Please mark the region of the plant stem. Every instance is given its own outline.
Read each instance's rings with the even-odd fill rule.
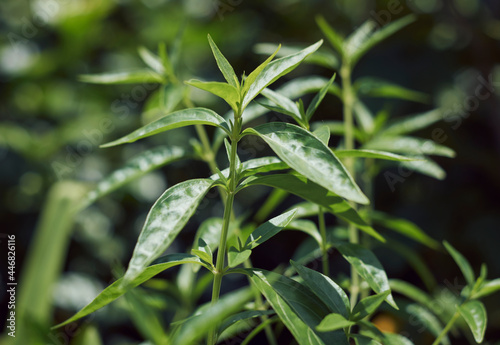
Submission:
[[[433,345],[439,345],[441,341],[446,335],[450,330],[453,326],[457,319],[459,318],[460,314],[457,310],[450,320],[442,331],[436,339],[432,344]]]
[[[351,67],[348,61],[344,60],[340,72],[342,80],[342,93],[344,108],[344,122],[345,134],[344,138],[346,151],[354,149],[354,140],[353,133],[354,129],[353,116],[353,112],[354,94],[352,89],[351,74]],[[351,306],[354,307],[358,298],[360,287],[360,280],[359,276],[353,267],[351,265]],[[348,227],[349,233],[349,239],[351,243],[358,244],[359,242],[359,236],[357,228],[353,225],[349,223]],[[348,171],[353,177],[355,180],[356,174],[354,166],[354,162],[352,158],[347,158],[345,161],[345,165]],[[351,202],[351,206],[356,210],[356,205]]]
[[[324,212],[323,208],[321,206],[319,207],[318,218],[320,234],[322,239],[322,244],[321,248],[322,252],[322,258],[323,274],[327,276],[329,276],[329,272],[328,251],[328,246],[325,223]]]

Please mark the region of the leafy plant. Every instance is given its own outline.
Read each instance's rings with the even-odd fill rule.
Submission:
[[[405,336],[381,332],[370,320],[385,303],[391,308],[416,315],[431,324],[437,319],[432,306],[433,297],[408,283],[390,279],[373,251],[376,246],[393,249],[409,261],[429,289],[436,288],[431,272],[416,254],[385,232],[377,231],[372,224],[397,232],[433,249],[441,249],[440,245],[416,225],[373,209],[373,179],[385,167],[379,161],[399,164],[436,178],[444,178],[444,172],[427,156],[436,155],[452,157],[455,153],[447,147],[407,135],[442,119],[439,109],[390,121],[385,110],[373,115],[361,99],[366,96],[426,101],[425,95],[388,82],[367,77],[352,82],[352,71],[362,57],[380,42],[413,21],[414,17],[405,17],[382,28],[375,28],[370,21],[344,39],[320,16],[317,23],[336,52],[321,50],[322,40],[305,48],[259,46],[259,50],[269,52],[270,56],[248,75],[240,78],[209,35],[208,42],[225,82],[190,80],[183,85],[179,81],[178,50],[168,54],[165,45],[159,45],[158,56],[143,47],[138,51],[148,67],[146,71],[82,76],[83,81],[105,84],[147,82],[160,83],[160,88],[149,98],[144,116],[146,125],[101,147],[111,147],[132,142],[181,127],[195,125],[199,141],[193,144],[193,153],[179,147],[158,147],[142,153],[96,186],[79,205],[80,210],[126,183],[152,170],[176,160],[193,156],[206,162],[214,175],[181,182],[167,189],[153,205],[146,219],[125,274],[76,314],[56,327],[60,327],[86,316],[125,295],[134,315],[133,320],[145,338],[155,344],[196,344],[204,339],[210,345],[234,334],[234,330],[245,321],[258,318],[262,322],[242,341],[245,345],[263,330],[270,345],[278,343],[276,323],[283,324],[299,344],[349,344],[352,338],[357,344],[412,344]],[[461,316],[465,320],[477,342],[483,341],[486,324],[486,311],[479,299],[500,289],[498,280],[487,281],[485,266],[477,280],[465,258],[445,242],[444,246],[461,268],[467,282],[452,316],[440,312],[438,324],[429,328],[436,338],[434,344],[449,343],[447,335]],[[251,262],[252,251],[280,232],[297,229],[311,236],[313,246],[300,248],[288,267],[270,271],[254,268]],[[176,283],[167,292],[188,308],[178,309],[168,328],[155,309],[144,303],[140,284],[150,284],[161,271],[183,264]],[[191,252],[163,255],[190,219],[211,188],[218,188],[224,207],[222,217],[207,219],[195,235]],[[256,215],[257,224],[235,214],[233,204],[238,192],[257,185],[270,187],[274,190]],[[275,90],[267,88],[305,60],[331,68],[338,73],[342,85],[335,84],[336,73],[329,79],[311,76],[294,80]],[[313,117],[322,101],[330,92],[343,102],[343,122],[312,122]],[[247,136],[259,137],[277,155],[240,161],[237,144]],[[232,110],[223,117],[210,109],[194,106],[189,87],[195,87],[222,98]],[[244,274],[254,289],[246,287],[220,297],[223,278],[229,274]],[[338,251],[351,267],[351,278],[343,280],[329,266],[331,251]],[[290,116],[296,123],[274,122],[248,127],[250,122],[270,110]],[[268,219],[289,193],[304,200],[278,216]],[[199,297],[212,281],[212,301],[196,308]],[[342,226],[332,229],[326,227],[325,213],[332,213]],[[224,170],[219,166],[215,156],[222,147],[228,155]],[[322,273],[305,266],[318,257],[322,258]],[[293,101],[309,92],[317,92],[307,108],[302,100]],[[341,145],[329,147],[331,134],[344,136]],[[417,303],[397,302],[392,292],[404,295]],[[216,130],[211,143],[203,126],[213,126]],[[317,224],[306,218],[317,217]]]

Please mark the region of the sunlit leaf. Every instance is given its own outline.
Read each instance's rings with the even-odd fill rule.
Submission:
[[[139,54],[142,59],[148,66],[161,75],[165,75],[165,68],[160,58],[151,52],[151,51],[144,47],[139,47],[138,50]]]
[[[439,180],[443,180],[446,176],[446,172],[436,163],[431,159],[425,156],[415,155],[411,156],[418,160],[407,162],[402,162],[400,166],[408,169],[428,176]]]
[[[291,116],[299,121],[300,121],[301,115],[299,110],[296,104],[288,98],[267,88],[260,93],[265,97],[283,109],[287,115]]]
[[[322,45],[322,40],[297,53],[281,58],[270,63],[262,70],[255,80],[250,86],[243,100],[242,108],[245,108],[262,90],[282,76],[290,72],[295,68],[308,56],[318,49]]]
[[[483,341],[486,329],[487,323],[487,317],[486,310],[483,304],[479,301],[475,300],[472,300],[465,303],[458,307],[458,310],[467,323],[477,343],[481,343]]]
[[[388,160],[395,161],[413,161],[417,158],[404,156],[388,152],[373,150],[337,150],[333,152],[339,158],[353,157],[368,158]]]
[[[137,242],[131,259],[124,277],[124,284],[131,282],[152,262],[162,254],[171,244],[193,214],[204,196],[213,185],[215,181],[208,179],[195,179],[182,182],[166,190],[155,203],[149,212],[142,230]]]
[[[345,133],[345,126],[343,121],[336,121],[330,120],[332,121],[327,121],[315,122],[310,124],[312,129],[315,129],[320,127],[321,126],[328,126],[331,134],[339,136],[343,136]],[[353,132],[355,140],[362,141],[363,139],[363,135],[358,128],[353,128]]]
[[[253,84],[276,55],[282,46],[280,44],[273,53],[262,63],[254,70],[248,75],[244,81],[242,92],[243,95],[247,95],[246,94],[249,90]]]
[[[383,340],[384,345],[414,345],[412,341],[405,337],[399,334],[391,333],[385,333],[384,336],[384,342]]]
[[[296,230],[301,231],[309,235],[314,238],[317,242],[320,247],[323,241],[315,223],[309,220],[305,220],[299,219],[298,220],[294,220],[289,223],[286,228],[288,230]],[[313,204],[315,210],[314,214],[317,214],[318,210],[318,206]]]
[[[355,321],[360,320],[374,313],[389,295],[392,292],[389,290],[387,290],[382,293],[366,297],[359,301],[353,309],[350,319]]]
[[[214,56],[216,60],[218,66],[224,77],[229,84],[236,88],[240,87],[239,86],[239,82],[233,68],[228,61],[221,52],[209,34],[208,36],[208,40]]]
[[[411,133],[425,128],[439,121],[443,120],[444,114],[441,109],[436,109],[423,113],[415,114],[401,118],[396,119],[389,123],[387,125],[383,132],[384,135],[398,135]]]
[[[479,290],[479,291],[472,296],[474,298],[478,299],[484,297],[485,297],[494,293],[500,291],[500,278],[498,278],[493,280],[487,281],[484,284]]]
[[[333,75],[333,76],[325,85],[313,99],[309,105],[306,112],[306,117],[309,121],[315,112],[325,96],[333,84],[334,81],[337,75]]]
[[[467,259],[450,244],[446,241],[444,241],[443,244],[447,250],[459,267],[467,282],[468,286],[473,286],[475,281],[475,277],[474,272],[470,264]]]
[[[350,321],[346,319],[345,318],[345,317],[341,315],[336,313],[333,313],[326,316],[316,328],[316,330],[320,332],[333,331],[341,329],[355,325],[355,322]]]
[[[357,273],[362,277],[375,292],[379,294],[391,290],[386,273],[376,256],[368,249],[356,244],[348,243],[338,243],[336,247],[348,262],[355,268]],[[387,302],[396,309],[398,308],[391,294],[389,294],[386,299]]]
[[[321,49],[310,55],[304,60],[304,63],[309,63],[314,64],[328,68],[333,69],[337,69],[340,64],[339,59],[333,53],[333,52],[322,47]],[[254,52],[258,54],[264,54],[269,55],[273,53],[277,48],[277,44],[267,43],[261,43],[254,46]],[[304,46],[293,46],[287,45],[281,47],[281,48],[276,55],[278,57],[282,57],[296,53],[304,49]]]
[[[330,139],[330,130],[329,126],[325,125],[319,127],[313,131],[313,134],[321,141],[322,141],[327,147]],[[336,156],[339,158],[341,157]]]
[[[218,127],[229,133],[229,126],[223,118],[211,110],[203,108],[192,108],[182,110],[172,113],[144,126],[129,134],[119,139],[100,146],[103,147],[109,147],[127,143],[131,143],[143,138],[147,137],[169,130],[186,126],[198,124],[203,125],[209,125]]]
[[[178,265],[190,263],[200,265],[204,265],[198,257],[196,256],[185,254],[170,254],[159,259],[156,264],[148,267],[136,277],[126,286],[123,285],[123,278],[119,279],[102,291],[95,299],[73,316],[67,320],[53,327],[54,328],[58,328],[84,317],[112,302],[124,294],[129,290],[143,283],[159,273],[167,269]]]
[[[365,96],[383,98],[395,98],[423,103],[427,103],[429,99],[429,96],[423,93],[408,89],[388,81],[382,79],[370,77],[358,78],[353,86],[359,96]]]
[[[292,220],[295,215],[296,210],[292,210],[273,218],[266,222],[261,225],[254,230],[247,239],[245,243],[245,247],[252,249],[263,243],[275,235],[288,225]]]
[[[153,149],[144,151],[139,155],[131,159],[121,168],[113,172],[104,179],[99,182],[96,187],[86,195],[81,204],[82,208],[86,207],[105,195],[106,195],[127,183],[142,176],[147,173],[164,165],[178,160],[187,156],[187,152],[182,148],[174,146],[167,147],[162,146]]]
[[[382,136],[373,139],[364,145],[363,149],[368,149],[385,151],[405,154],[414,155],[435,155],[449,157],[451,158],[455,156],[455,152],[450,148],[440,145],[429,139],[424,139],[406,136]]]
[[[276,154],[293,169],[315,182],[333,192],[347,199],[363,204],[368,204],[369,200],[361,191],[340,161],[326,145],[309,132],[295,125],[284,123],[268,123],[252,128],[245,129],[244,133],[257,135],[267,142]]]
[[[205,82],[192,79],[193,80],[186,81],[186,84],[193,86],[211,93],[225,100],[231,107],[235,112],[238,109],[239,95],[237,88],[229,84],[224,83],[220,82]]]
[[[83,82],[99,84],[130,84],[153,83],[164,83],[165,81],[163,76],[151,70],[139,70],[135,71],[125,72],[112,73],[96,74],[80,75],[79,80]]]

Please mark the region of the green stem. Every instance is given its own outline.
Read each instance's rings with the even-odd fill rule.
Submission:
[[[442,339],[443,339],[453,326],[457,319],[459,318],[460,314],[457,310],[455,313],[448,323],[436,339],[433,343],[432,345],[439,345]]]
[[[353,134],[354,128],[353,113],[354,93],[352,88],[351,75],[351,67],[348,61],[344,60],[340,72],[342,80],[342,92],[344,108],[344,118],[345,134],[344,138],[346,151],[354,149],[354,138]],[[354,307],[357,302],[360,289],[360,278],[356,271],[351,266],[351,306]],[[350,223],[348,227],[349,235],[349,239],[351,243],[358,244],[359,242],[359,234],[357,228]],[[356,178],[356,174],[354,166],[354,161],[352,157],[345,160],[345,166],[354,179]],[[352,207],[356,210],[356,204],[351,203]]]
[[[326,231],[324,212],[323,208],[321,206],[319,207],[318,218],[320,234],[322,239],[321,251],[322,249],[322,258],[323,274],[327,276],[329,276],[329,272],[328,249],[328,245]]]

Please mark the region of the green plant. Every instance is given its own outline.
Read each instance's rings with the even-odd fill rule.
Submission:
[[[249,75],[238,78],[230,64],[209,36],[210,46],[226,82],[206,82],[191,80],[185,83],[221,97],[233,111],[224,118],[212,110],[194,106],[187,87],[178,82],[175,50],[169,58],[164,45],[160,45],[158,56],[143,48],[138,51],[151,70],[140,72],[81,77],[84,81],[100,83],[154,82],[162,84],[147,104],[149,123],[126,136],[102,146],[110,147],[131,142],[180,127],[195,125],[200,143],[194,143],[194,156],[206,162],[213,173],[211,177],[184,181],[167,189],[151,208],[124,276],[105,289],[96,299],[57,328],[90,314],[125,294],[137,327],[148,340],[156,344],[194,344],[205,338],[208,345],[216,344],[221,338],[234,335],[235,326],[249,319],[260,318],[261,322],[242,342],[248,344],[258,332],[265,331],[269,344],[277,344],[275,323],[283,323],[299,344],[348,344],[351,338],[358,344],[411,344],[410,340],[400,335],[380,332],[369,320],[385,302],[394,309],[400,309],[391,291],[405,295],[417,303],[405,307],[405,311],[434,324],[435,344],[449,342],[447,335],[461,315],[469,326],[476,341],[483,341],[486,324],[484,306],[477,300],[500,289],[499,280],[487,281],[485,267],[477,281],[466,260],[446,242],[445,247],[463,271],[467,284],[453,314],[440,313],[439,317],[449,323],[443,328],[432,312],[433,297],[406,282],[390,280],[372,250],[375,246],[386,246],[400,252],[414,267],[430,290],[435,286],[430,271],[416,255],[388,235],[384,236],[372,227],[372,222],[405,235],[434,249],[439,249],[440,245],[414,224],[376,211],[371,208],[373,178],[384,167],[374,160],[401,162],[410,168],[442,179],[443,173],[426,155],[454,156],[453,151],[445,147],[405,135],[440,120],[439,110],[387,123],[388,113],[383,111],[374,116],[362,102],[361,95],[393,97],[419,101],[426,100],[423,95],[387,82],[373,79],[351,80],[352,70],[363,55],[383,39],[412,22],[413,17],[406,17],[376,31],[370,21],[344,40],[320,17],[317,22],[337,53],[319,51],[322,41],[301,50],[283,49],[291,53],[272,61],[280,52],[280,46]],[[81,203],[80,209],[129,181],[155,168],[190,155],[183,148],[161,147],[144,152],[100,183]],[[304,246],[290,266],[272,272],[252,267],[251,251],[283,230],[300,230],[311,236],[314,247]],[[177,265],[184,265],[172,293],[188,306],[188,313],[178,309],[170,327],[165,327],[154,309],[144,302],[145,292],[135,287],[148,283],[158,273]],[[208,219],[201,225],[195,237],[191,253],[162,255],[189,220],[210,188],[218,188],[224,204],[223,218]],[[258,226],[235,215],[232,206],[238,192],[256,185],[268,186],[282,192],[272,192],[268,200],[256,214]],[[335,75],[329,80],[313,77],[298,79],[277,91],[266,88],[308,59],[339,72],[343,85],[334,84]],[[344,104],[344,121],[323,124],[310,122],[319,105],[328,93],[338,96]],[[277,156],[256,158],[241,162],[238,153],[238,143],[246,136],[255,136],[267,143]],[[220,297],[222,278],[229,274],[244,274],[255,289],[244,288]],[[351,265],[351,278],[341,281],[329,266],[329,254],[336,249]],[[242,128],[268,110],[276,111],[292,117],[299,125],[277,122]],[[288,193],[306,200],[280,215],[263,222]],[[212,281],[212,302],[196,308],[197,299]],[[220,170],[215,155],[222,146],[226,149],[228,167]],[[341,226],[331,230],[326,226],[325,211],[339,218]],[[291,100],[311,91],[318,92],[309,105]],[[331,133],[344,135],[342,145],[333,149],[328,147]],[[322,257],[322,274],[304,266],[318,257]],[[217,130],[211,143],[202,125],[214,126]],[[189,264],[206,269],[208,273],[201,274],[184,264]],[[254,106],[250,102],[260,95],[265,96]],[[318,225],[304,218],[316,216]],[[357,180],[363,181],[364,194],[357,184]]]

